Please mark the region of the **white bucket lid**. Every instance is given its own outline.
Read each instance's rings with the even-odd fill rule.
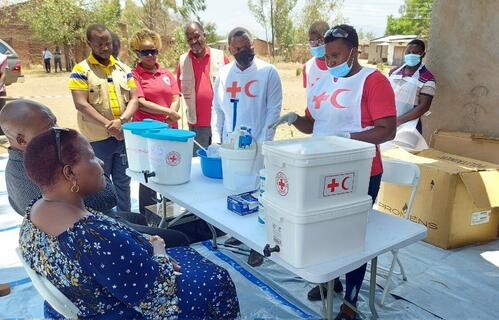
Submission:
[[[325,136],[321,137],[314,137],[266,142],[263,145],[263,154],[271,153],[275,153],[287,158],[302,160],[325,158],[346,155],[358,154],[367,157],[374,157],[376,150],[375,145],[367,142],[333,136]]]

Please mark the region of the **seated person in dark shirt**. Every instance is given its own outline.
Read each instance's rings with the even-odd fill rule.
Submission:
[[[11,102],[4,107],[0,113],[0,124],[10,144],[8,160],[5,171],[6,183],[9,201],[12,207],[18,214],[23,215],[30,202],[41,195],[41,190],[27,177],[23,164],[23,153],[27,145],[32,138],[56,125],[56,118],[49,108],[39,103],[28,100],[17,100]],[[145,218],[140,214],[129,212],[116,212],[112,211],[117,202],[114,187],[110,179],[106,176],[106,188],[85,198],[85,205],[92,209],[103,213],[125,224],[142,233],[159,236],[163,238],[168,247],[182,246],[189,245],[189,240],[186,235],[178,231],[151,227],[147,226]]]

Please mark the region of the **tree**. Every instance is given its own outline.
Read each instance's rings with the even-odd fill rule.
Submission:
[[[251,12],[255,18],[255,20],[264,28],[267,44],[270,39],[269,39],[268,33],[270,28],[272,33],[271,39],[272,45],[272,55],[273,57],[274,39],[274,34],[273,29],[271,25],[270,8],[271,2],[268,0],[248,0],[248,7]]]
[[[376,35],[372,32],[364,32],[364,30],[362,28],[357,31],[359,40],[371,40],[376,38]]]
[[[205,0],[183,0],[181,6],[176,6],[178,13],[185,19],[194,17],[199,21],[200,19],[198,15],[198,13],[203,11],[206,10],[206,5]]]
[[[74,43],[76,39],[82,39],[84,31],[90,16],[89,12],[86,10],[82,1],[66,0],[33,0],[20,9],[18,13],[18,18],[29,26],[35,38],[51,43],[60,44],[64,45],[64,50],[67,72],[71,65],[67,63],[70,59],[69,49],[70,45]]]
[[[35,37],[41,40],[54,43],[67,44],[73,43],[76,37],[83,35],[83,31],[87,23],[89,15],[84,9],[83,1],[65,0],[34,0],[30,2],[18,12],[18,16],[22,22],[28,24]]]
[[[247,5],[257,21],[265,29],[267,40],[268,42],[268,31],[270,28],[272,41],[272,49],[273,53],[277,43],[280,53],[285,56],[285,58],[289,57],[290,49],[294,46],[295,40],[295,30],[291,13],[296,5],[297,0],[259,0],[254,2],[250,0]]]
[[[129,35],[131,35],[145,27],[145,26],[142,20],[143,14],[143,7],[137,4],[136,0],[126,0],[122,12],[121,19],[122,23],[127,24],[127,30]]]
[[[303,44],[308,42],[308,30],[311,24],[317,21],[327,21],[331,26],[347,22],[347,21],[343,16],[341,12],[341,8],[343,4],[342,0],[306,0],[300,19],[299,25],[297,29],[297,41]]]
[[[274,21],[274,25],[275,35],[277,42],[278,49],[280,54],[284,56],[287,61],[290,56],[292,48],[293,48],[296,42],[295,40],[296,36],[295,27],[293,23],[293,18],[291,14],[292,10],[296,6],[297,0],[276,0],[275,6]]]
[[[63,45],[67,72],[71,68],[69,48],[77,40],[83,39],[86,26],[91,23],[100,23],[105,25],[112,29],[116,30],[119,22],[121,13],[119,0],[84,1],[80,0],[32,0],[19,10],[18,17],[21,21],[27,24],[36,38],[51,43]]]
[[[91,15],[91,23],[99,23],[104,25],[111,30],[118,31],[119,26],[118,25],[121,19],[121,9],[119,0],[102,0],[100,1],[95,1],[90,3],[88,10]]]
[[[433,0],[405,0],[405,4],[400,7],[399,12],[401,16],[397,18],[390,14],[387,19],[387,25],[385,35],[406,34],[413,34],[422,37],[428,37],[431,20],[431,16]]]
[[[206,43],[210,44],[222,39],[224,38],[220,36],[217,33],[216,28],[216,24],[212,22],[207,22],[209,23],[203,23],[203,27],[205,32],[205,35]]]
[[[186,48],[185,38],[182,25],[190,19],[196,19],[199,21],[198,13],[206,8],[205,0],[183,0],[179,6],[175,0],[126,0],[122,16],[122,21],[128,25],[128,33],[132,34],[143,28],[147,28],[157,32],[161,35],[164,44],[166,44],[166,49],[159,57],[161,62],[167,66],[174,66],[176,63],[180,54],[184,52]],[[206,27],[210,30],[215,30],[215,25]]]

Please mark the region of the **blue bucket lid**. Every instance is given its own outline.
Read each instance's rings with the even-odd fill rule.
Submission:
[[[140,131],[147,130],[152,130],[157,129],[168,128],[168,124],[166,123],[151,119],[144,119],[143,121],[131,122],[123,124],[122,127],[125,130],[132,130],[132,133],[139,133]]]
[[[183,142],[187,142],[189,138],[194,138],[196,135],[196,133],[191,131],[178,129],[172,129],[166,128],[168,129],[151,130],[140,133],[140,136],[147,138],[155,139],[160,140],[166,140]]]

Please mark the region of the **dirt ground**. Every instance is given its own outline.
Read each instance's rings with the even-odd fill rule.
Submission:
[[[33,98],[31,99],[44,104],[51,108],[58,120],[58,124],[63,127],[77,128],[76,117],[76,112],[67,84],[69,73],[65,72],[46,74],[40,67],[33,70],[24,70],[25,79],[25,83],[15,83],[7,87],[7,95],[12,96],[63,96],[61,97],[46,97]],[[305,90],[302,85],[302,77],[301,73],[302,65],[297,63],[279,63],[277,66],[281,79],[283,87],[283,99],[282,114],[293,111],[303,115],[306,105],[306,95]],[[293,137],[305,136],[294,128],[286,125],[283,125],[278,128],[276,135],[276,139],[285,139]]]

